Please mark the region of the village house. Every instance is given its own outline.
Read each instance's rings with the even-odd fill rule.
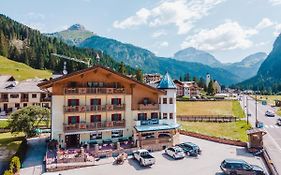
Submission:
[[[145,83],[150,84],[155,83],[160,81],[162,77],[159,73],[156,73],[152,74],[145,74],[143,75],[143,79]]]
[[[147,148],[155,150],[178,144],[178,133],[177,129],[179,126],[176,121],[176,87],[168,73],[162,78],[157,88],[155,88],[130,78],[103,66],[98,65],[41,83],[37,86],[52,93],[51,120],[51,138],[57,140],[60,147],[67,148],[77,147],[82,144],[96,143],[94,144],[121,142],[125,140],[131,140],[135,146],[142,148]]]
[[[195,81],[184,81],[174,80],[174,82],[177,88],[177,97],[184,97],[182,96],[190,98],[199,96],[200,94],[200,88]]]
[[[31,79],[19,82],[17,82],[13,76],[9,75],[0,75],[0,109],[1,115],[7,115],[12,112],[23,107],[29,106],[32,105],[36,105],[44,107],[50,107],[51,105],[51,99],[49,95],[45,92],[39,89],[40,88],[36,85],[42,81],[38,79]]]

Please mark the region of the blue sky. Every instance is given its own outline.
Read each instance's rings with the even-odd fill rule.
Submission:
[[[64,30],[71,25],[77,23],[84,25],[87,29],[93,31],[99,35],[119,40],[123,42],[130,43],[150,50],[159,56],[171,57],[178,50],[188,47],[195,47],[210,52],[218,59],[223,62],[235,62],[250,54],[261,51],[269,53],[272,48],[272,44],[277,36],[281,31],[281,17],[280,12],[281,4],[281,0],[153,0],[105,0],[101,1],[95,0],[1,0],[0,5],[0,13],[4,14],[15,20],[25,24],[42,32],[52,32]]]

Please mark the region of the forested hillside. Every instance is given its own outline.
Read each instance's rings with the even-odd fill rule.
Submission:
[[[94,49],[90,49],[78,48],[74,46],[69,46],[63,42],[54,37],[49,37],[45,36],[38,31],[30,28],[11,19],[1,14],[0,15],[0,55],[6,57],[15,61],[22,62],[34,68],[39,69],[47,69],[52,70],[56,72],[61,72],[63,65],[63,60],[57,58],[51,55],[51,53],[56,53],[61,54],[79,59],[91,58],[93,63],[96,63],[96,57],[98,53],[101,58],[99,64],[106,66],[116,69],[118,68],[119,64],[110,57],[109,56],[96,51]],[[85,65],[68,61],[67,68],[69,72],[87,67]],[[135,72],[135,70],[127,66],[126,70],[130,73]]]

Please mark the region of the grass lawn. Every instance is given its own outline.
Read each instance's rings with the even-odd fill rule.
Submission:
[[[0,57],[0,74],[7,74],[12,75],[16,78],[15,79],[19,81],[32,78],[37,78],[35,77],[42,78],[50,78],[52,74],[51,72],[46,70],[42,70],[34,69],[29,66],[25,64],[10,60],[5,57],[1,56]]]
[[[229,122],[225,123],[219,123],[199,122],[185,122],[179,121],[177,122],[181,124],[181,129],[183,129],[189,131],[207,135],[212,136],[221,137],[231,139],[244,141],[244,142],[248,141],[248,137],[246,133],[247,130],[251,128],[251,126],[247,125],[246,121]]]
[[[276,99],[279,100],[281,100],[281,95],[257,95],[257,99],[260,100],[266,100],[269,105],[275,105],[274,99],[275,101]],[[254,95],[250,95],[254,98],[256,97]]]
[[[11,150],[16,151],[21,143],[25,136],[24,133],[10,134],[12,133],[9,132],[5,133],[0,133],[0,147],[6,147],[7,149],[13,151]]]
[[[0,120],[0,128],[6,128],[8,125],[8,121],[6,120]]]
[[[239,118],[243,118],[245,114],[244,113],[238,101],[199,101],[193,102],[195,101],[182,102],[178,101],[180,102],[177,102],[177,115],[231,115],[239,117]]]

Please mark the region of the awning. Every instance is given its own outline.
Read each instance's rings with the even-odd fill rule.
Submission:
[[[135,129],[139,132],[155,131],[162,130],[169,130],[178,128],[181,125],[177,124],[169,124],[171,125],[165,124],[161,124],[156,125],[145,125],[135,126]]]

